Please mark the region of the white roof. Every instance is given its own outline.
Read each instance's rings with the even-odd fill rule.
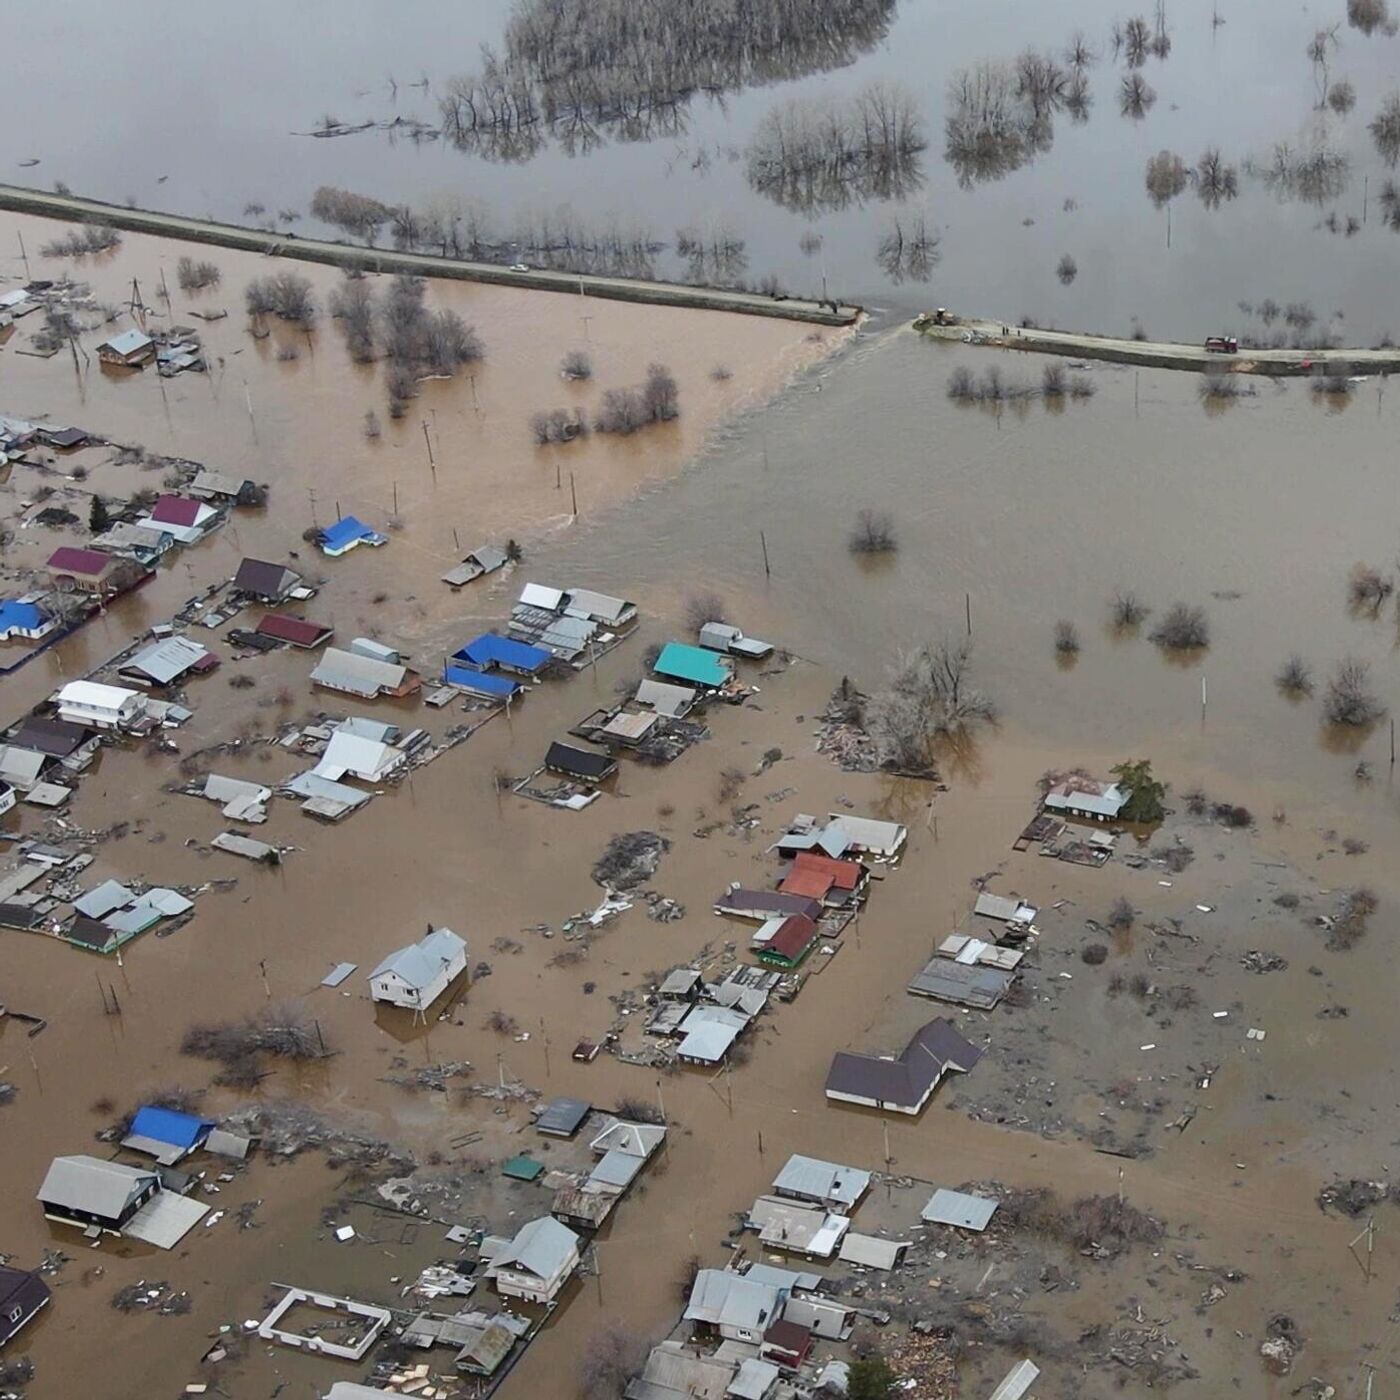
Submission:
[[[121,355],[126,355],[153,344],[152,337],[137,329],[129,329],[112,336],[97,348],[109,348]]]
[[[533,583],[527,583],[520,594],[519,601],[523,605],[542,609],[551,612],[559,610],[563,606],[564,593],[560,590]]]
[[[73,902],[78,913],[94,919],[102,919],[116,910],[132,904],[138,898],[131,889],[110,878]]]
[[[36,784],[43,766],[49,761],[49,756],[39,751],[20,748],[8,744],[0,746],[0,778],[18,787],[26,788]]]
[[[1082,812],[1109,818],[1116,817],[1128,800],[1129,794],[1116,784],[1105,784],[1093,781],[1071,779],[1050,787],[1043,804],[1049,809]]]
[[[759,1196],[749,1211],[748,1224],[759,1230],[762,1243],[828,1259],[836,1250],[850,1225],[848,1217],[774,1196]]]
[[[1000,1204],[996,1199],[939,1188],[933,1194],[921,1214],[924,1222],[949,1225],[980,1232],[985,1229]]]
[[[364,737],[339,729],[332,736],[324,752],[312,772],[330,781],[337,781],[347,774],[369,782],[378,781],[407,761],[403,752],[375,739]]]
[[[648,1158],[666,1137],[665,1126],[630,1122],[615,1119],[589,1143],[591,1150],[600,1154],[619,1152],[644,1159]]]
[[[849,839],[850,844],[872,853],[887,856],[896,855],[907,839],[907,828],[897,823],[845,814],[830,813],[828,825],[837,825]]]
[[[974,908],[975,914],[995,920],[1010,922],[1028,922],[1036,917],[1037,909],[1015,897],[999,896],[983,891],[978,894]]]
[[[58,693],[57,700],[60,705],[70,705],[89,708],[119,710],[131,699],[141,700],[140,693],[131,689],[82,680],[65,683]]]
[[[1025,1395],[1040,1374],[1039,1368],[1029,1360],[1025,1359],[1015,1364],[993,1392],[989,1400],[1018,1400]]]
[[[742,1030],[747,1026],[749,1018],[725,1007],[704,1005],[695,1007],[680,1025],[685,1037],[677,1048],[678,1055],[713,1063],[722,1059]]]

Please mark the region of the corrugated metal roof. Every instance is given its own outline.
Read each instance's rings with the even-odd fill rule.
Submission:
[[[972,1006],[978,1009],[991,1009],[1001,1000],[1014,979],[1014,973],[988,967],[962,964],[937,955],[908,983],[908,989],[912,992],[955,1004]]]
[[[494,698],[508,698],[515,695],[522,687],[510,678],[474,670],[470,667],[444,666],[443,677],[444,682],[457,688]]]
[[[314,683],[329,688],[372,698],[383,692],[397,690],[404,682],[407,668],[365,657],[337,648],[327,648],[309,677]]]
[[[563,1268],[570,1255],[578,1250],[578,1238],[573,1232],[547,1215],[525,1223],[503,1250],[497,1253],[492,1262],[492,1269],[506,1268],[528,1272],[546,1281]]]
[[[190,1151],[203,1139],[214,1126],[212,1121],[175,1110],[144,1104],[137,1111],[131,1123],[130,1134]]]
[[[454,659],[467,662],[483,669],[500,666],[530,674],[536,673],[552,660],[551,653],[546,649],[529,645],[510,638],[488,633],[471,640],[454,654]]]
[[[160,496],[148,514],[150,518],[159,524],[193,527],[214,515],[214,511],[210,506],[199,501],[168,494]]]
[[[417,943],[408,945],[393,952],[368,974],[371,981],[389,972],[397,974],[408,986],[421,990],[429,985],[442,973],[444,966],[450,966],[460,960],[465,964],[466,942],[449,929],[440,928],[432,931]]]
[[[280,599],[301,581],[300,575],[288,567],[277,563],[254,558],[243,558],[233,579],[233,587],[237,590],[268,599]]]
[[[155,344],[153,339],[144,332],[133,328],[113,335],[99,345],[97,350],[108,349],[125,358]]]
[[[563,603],[564,595],[561,590],[533,583],[527,583],[523,588],[519,597],[520,604],[530,607],[539,608],[552,612],[559,610]]]
[[[777,1286],[726,1270],[702,1269],[696,1275],[684,1315],[684,1320],[754,1331],[760,1331],[778,1316],[783,1294]]]
[[[643,679],[638,686],[635,697],[637,703],[651,708],[659,715],[672,718],[682,718],[694,705],[697,693],[690,688],[647,679]]]
[[[360,543],[375,545],[386,543],[386,538],[354,516],[347,516],[320,530],[319,543],[324,553],[331,554],[342,553]]]
[[[996,1199],[939,1188],[933,1194],[921,1213],[921,1217],[925,1222],[953,1226],[978,1232],[985,1229],[1000,1204]]]
[[[406,763],[406,754],[380,741],[338,729],[332,736],[324,752],[312,771],[318,775],[334,782],[348,774],[368,782],[378,782]]]
[[[172,636],[151,644],[134,655],[119,668],[122,673],[139,672],[158,685],[168,685],[199,664],[211,654],[208,648],[183,636]]]
[[[74,902],[74,907],[79,913],[91,918],[103,919],[114,911],[132,904],[137,897],[132,890],[112,878],[103,882]]]
[[[567,611],[575,612],[614,625],[625,619],[627,613],[635,611],[634,605],[626,600],[585,589],[572,589],[568,591],[565,607]]]
[[[117,1220],[133,1199],[157,1179],[153,1172],[119,1163],[80,1154],[54,1159],[36,1197],[46,1205],[88,1212],[107,1220]]]
[[[126,688],[79,680],[66,683],[58,692],[57,699],[60,706],[67,704],[82,707],[119,711],[130,701],[143,699],[139,692]]]
[[[1040,1375],[1040,1369],[1028,1359],[1023,1359],[1012,1367],[1008,1374],[992,1393],[990,1400],[1021,1400]]]
[[[726,664],[728,659],[701,648],[676,642],[665,644],[652,669],[659,675],[668,676],[709,688],[721,688],[732,678],[732,663]]]
[[[858,1233],[848,1232],[842,1241],[838,1257],[845,1262],[887,1270],[894,1268],[903,1252],[909,1248],[910,1241],[893,1241]]]
[[[867,1171],[794,1153],[773,1181],[774,1190],[813,1200],[853,1205],[860,1200],[870,1184],[871,1174]]]
[[[114,564],[112,557],[99,551],[68,546],[62,546],[54,551],[47,561],[47,567],[52,570],[78,576],[93,577],[101,575]]]
[[[304,619],[283,614],[272,613],[264,616],[260,621],[256,630],[263,635],[278,638],[300,648],[311,648],[329,639],[333,632],[333,628]]]

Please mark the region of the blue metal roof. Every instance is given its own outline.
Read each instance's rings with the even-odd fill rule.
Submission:
[[[42,625],[43,615],[38,606],[32,603],[9,600],[0,601],[0,635],[12,629],[33,630]]]
[[[381,538],[374,529],[353,516],[346,516],[321,530],[320,539],[322,548],[331,551],[342,549],[358,541],[372,541]]]
[[[519,684],[505,677],[486,673],[469,668],[449,665],[444,666],[443,679],[445,683],[481,694],[496,697],[511,697],[520,690]]]
[[[454,654],[454,660],[464,661],[480,668],[500,666],[533,675],[550,662],[553,653],[545,649],[493,634],[483,634],[467,644]]]
[[[181,1112],[147,1105],[140,1108],[133,1119],[129,1136],[146,1138],[190,1150],[207,1136],[215,1123]]]

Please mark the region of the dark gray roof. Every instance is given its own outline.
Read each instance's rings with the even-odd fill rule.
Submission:
[[[241,562],[232,582],[236,589],[256,596],[275,599],[280,598],[285,591],[295,586],[300,580],[300,576],[284,565],[252,558],[245,558]]]
[[[550,769],[593,781],[601,780],[613,772],[618,764],[609,754],[583,749],[556,741],[551,743],[546,756],[546,766]]]
[[[591,1105],[583,1100],[561,1096],[552,1099],[536,1120],[535,1127],[541,1132],[552,1135],[569,1137],[575,1133],[591,1111]]]
[[[821,904],[814,899],[770,890],[756,890],[740,888],[727,890],[715,901],[716,909],[749,912],[755,917],[767,915],[803,915],[816,921],[821,917]]]
[[[908,985],[908,991],[935,999],[986,1010],[994,1008],[1015,979],[1015,973],[988,967],[960,964],[949,958],[936,955]]]
[[[897,1105],[917,1106],[947,1070],[969,1071],[981,1057],[982,1051],[970,1043],[945,1018],[938,1018],[920,1028],[897,1059],[889,1059],[858,1053],[840,1052],[834,1057],[826,1083],[826,1091]]]
[[[11,741],[15,746],[37,751],[58,758],[67,757],[85,742],[91,731],[80,725],[47,716],[29,716],[20,726]]]

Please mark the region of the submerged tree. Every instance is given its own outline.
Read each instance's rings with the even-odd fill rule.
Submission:
[[[1118,783],[1128,794],[1128,801],[1119,813],[1122,820],[1149,823],[1160,822],[1165,817],[1164,801],[1167,789],[1166,785],[1155,779],[1148,759],[1117,764],[1111,771]]]
[[[1373,724],[1385,716],[1386,708],[1370,685],[1370,663],[1350,656],[1340,662],[1328,680],[1323,702],[1324,717],[1329,724],[1345,727],[1363,727]]]
[[[1122,115],[1137,120],[1142,119],[1156,102],[1157,98],[1156,92],[1140,72],[1131,72],[1121,79],[1119,94],[1119,107]]]
[[[1236,167],[1225,162],[1218,148],[1210,147],[1203,153],[1193,173],[1197,193],[1207,209],[1217,209],[1222,202],[1235,199],[1238,193],[1238,172]]]
[[[1188,181],[1187,167],[1181,157],[1164,149],[1147,160],[1145,180],[1146,187],[1154,205],[1160,209],[1184,189]]]
[[[1388,167],[1394,168],[1400,160],[1400,92],[1392,92],[1384,100],[1369,127],[1377,151]]]

